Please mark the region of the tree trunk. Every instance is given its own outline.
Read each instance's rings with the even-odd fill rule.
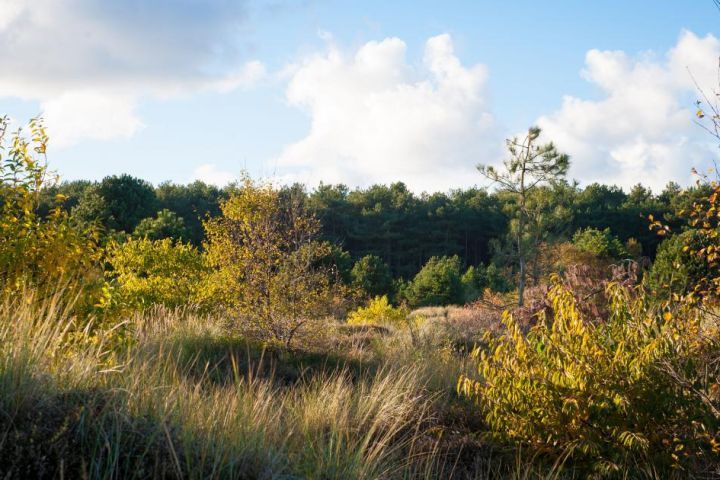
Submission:
[[[518,304],[521,308],[524,304],[524,295],[526,278],[525,271],[525,260],[524,255],[521,255],[519,259],[519,270],[518,293]]]
[[[523,247],[523,243],[525,230],[525,210],[526,200],[525,175],[526,163],[523,163],[520,179],[520,205],[518,221],[518,228],[517,241],[519,265],[518,296],[518,304],[521,308],[524,304],[525,278],[526,276],[526,260],[525,256],[526,254]]]

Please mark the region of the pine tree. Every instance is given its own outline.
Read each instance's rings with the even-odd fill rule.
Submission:
[[[528,208],[528,196],[538,187],[556,181],[565,175],[569,167],[569,156],[559,152],[553,143],[536,145],[542,130],[537,127],[531,127],[523,140],[515,137],[506,141],[510,158],[504,162],[504,170],[500,171],[491,166],[481,164],[477,167],[481,174],[496,183],[515,199],[512,234],[514,251],[518,267],[518,289],[519,305],[523,305],[527,273],[526,266],[528,258],[538,245],[527,237],[528,226],[532,223],[532,210]]]

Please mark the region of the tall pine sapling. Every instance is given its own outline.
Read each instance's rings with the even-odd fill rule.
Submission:
[[[500,170],[488,165],[479,164],[477,168],[482,175],[491,180],[515,198],[516,204],[513,214],[514,225],[511,232],[518,269],[518,303],[522,306],[524,302],[524,295],[527,275],[526,266],[529,257],[538,244],[527,236],[528,226],[531,222],[533,213],[528,207],[528,197],[536,188],[556,181],[565,176],[568,170],[570,161],[568,155],[560,153],[552,142],[541,145],[536,144],[542,131],[537,127],[531,127],[524,139],[515,138],[506,140],[510,158],[504,161],[504,169]]]

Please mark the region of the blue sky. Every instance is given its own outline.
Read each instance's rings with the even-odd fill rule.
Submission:
[[[125,172],[156,182],[167,180],[185,182],[198,178],[223,184],[244,170],[284,182],[299,180],[314,186],[320,180],[358,185],[403,180],[416,190],[445,190],[484,182],[473,170],[477,162],[493,163],[503,158],[502,140],[536,123],[573,158],[572,176],[584,183],[600,181],[629,186],[640,181],[659,190],[669,179],[687,183],[691,166],[703,166],[716,150],[692,123],[693,88],[686,67],[709,89],[713,89],[720,44],[714,34],[720,15],[712,0],[687,2],[614,1],[592,2],[565,1],[366,2],[293,1],[163,0],[111,2],[95,0],[0,0],[0,65],[0,110],[20,122],[40,113],[46,117],[52,138],[50,162],[65,179],[90,178]]]

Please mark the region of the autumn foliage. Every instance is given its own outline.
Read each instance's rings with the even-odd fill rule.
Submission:
[[[222,216],[206,222],[207,241],[206,246],[208,261],[214,269],[205,287],[205,296],[217,298],[236,315],[239,321],[245,321],[273,339],[289,345],[298,330],[309,321],[321,319],[331,314],[343,300],[343,288],[331,259],[332,249],[329,243],[319,241],[318,236],[320,226],[318,220],[308,212],[298,198],[282,198],[271,184],[258,184],[246,177],[238,188],[222,206]]]
[[[688,205],[680,234],[653,217],[649,224],[665,237],[652,267],[636,240],[592,223],[565,236],[542,233],[567,212],[550,198],[551,186],[535,191],[521,216],[525,234],[509,229],[528,271],[512,272],[517,258],[503,265],[501,248],[492,264],[471,263],[460,254],[417,257],[419,271],[413,276],[393,279],[393,266],[377,254],[352,255],[328,240],[301,187],[283,188],[246,178],[226,190],[216,215],[203,217],[204,241],[185,242],[187,222],[171,211],[161,209],[155,218],[136,219],[146,206],[117,201],[97,211],[126,226],[120,230],[94,228],[92,202],[67,208],[66,197],[46,199],[57,183],[44,164],[48,138],[39,119],[30,123],[28,132],[10,133],[6,119],[0,122],[0,332],[0,377],[0,410],[11,412],[0,420],[1,433],[11,432],[25,458],[36,459],[34,442],[47,446],[47,438],[91,444],[95,453],[111,443],[126,466],[106,469],[113,473],[150,460],[143,455],[162,444],[153,472],[192,472],[199,479],[209,471],[234,472],[241,454],[254,458],[259,471],[301,472],[306,477],[320,470],[326,478],[391,478],[400,470],[404,479],[456,473],[455,465],[465,461],[469,478],[478,478],[488,448],[533,455],[530,466],[517,459],[518,470],[541,465],[583,476],[631,476],[645,469],[662,476],[716,476],[720,462],[720,329],[716,305],[720,290],[720,185],[712,183]],[[37,405],[47,391],[76,410],[49,426],[11,413]],[[150,432],[124,444],[84,429],[102,429],[105,422]],[[120,176],[107,183],[103,196],[119,196],[127,186],[151,199],[153,186]],[[266,352],[282,376],[281,385],[257,380]],[[259,357],[258,373],[238,367],[242,355]],[[510,281],[515,272],[523,280],[522,303]],[[19,406],[17,392],[36,381],[46,390],[29,388]],[[14,461],[0,440],[0,466]],[[341,367],[316,382],[313,370]],[[283,452],[283,467],[273,463],[276,452]],[[363,218],[377,215],[377,209],[363,208]],[[219,412],[228,413],[224,424],[214,424]],[[378,234],[378,243],[391,250],[392,244]],[[158,411],[157,425],[142,425]],[[78,472],[85,468],[84,459],[73,459]],[[499,477],[512,470],[491,467]],[[552,210],[563,215],[531,217]],[[72,404],[85,394],[91,402]],[[410,472],[422,463],[428,470]]]
[[[103,279],[100,261],[102,253],[97,244],[97,233],[91,229],[79,229],[71,224],[68,213],[61,208],[62,197],[54,198],[54,205],[46,216],[39,215],[37,209],[41,192],[53,186],[58,179],[47,168],[45,156],[48,138],[41,120],[34,120],[29,123],[28,132],[19,130],[10,134],[8,118],[0,118],[0,290],[6,295],[20,292],[28,288],[38,289],[46,294],[60,288],[65,289],[69,298],[75,298],[77,306],[86,310],[102,305],[104,299],[103,290]]]
[[[463,395],[475,399],[493,431],[503,439],[522,442],[542,452],[592,459],[592,468],[598,471],[615,471],[633,459],[643,459],[679,468],[720,454],[717,432],[720,425],[717,366],[709,377],[693,377],[685,382],[668,372],[668,364],[685,370],[706,355],[709,346],[706,335],[716,335],[714,329],[704,324],[698,312],[685,306],[665,311],[647,302],[647,297],[632,294],[621,285],[610,285],[606,291],[611,313],[606,321],[597,322],[580,314],[573,294],[558,284],[549,293],[553,315],[542,316],[526,335],[510,314],[505,314],[506,333],[490,342],[489,348],[475,350],[481,381],[462,376],[457,387]]]

